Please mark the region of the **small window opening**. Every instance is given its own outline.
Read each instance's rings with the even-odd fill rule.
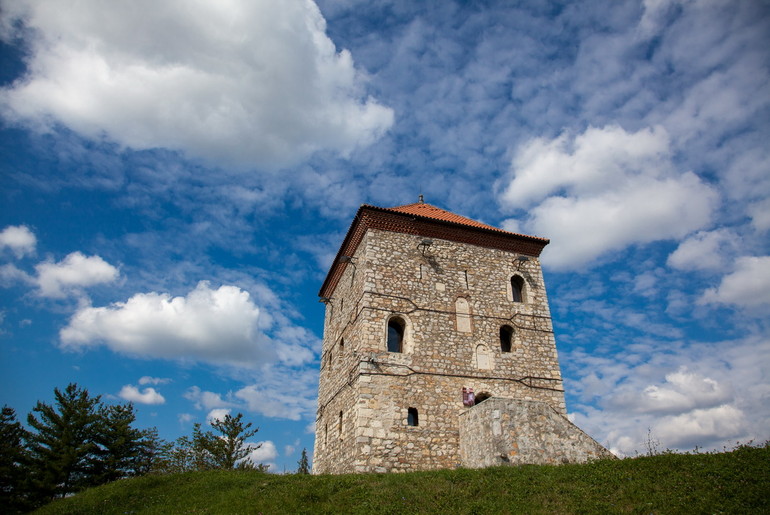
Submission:
[[[393,318],[388,323],[387,346],[388,352],[400,353],[403,352],[403,342],[405,329],[405,325],[402,319],[398,318]]]
[[[477,405],[482,402],[492,397],[492,395],[488,392],[481,392],[475,396],[475,404]]]
[[[524,281],[521,276],[513,276],[511,279],[511,284],[512,298],[513,302],[523,302],[523,297]]]
[[[343,413],[341,410],[339,413],[339,418],[338,429],[339,437],[340,441],[342,439],[343,419]]]
[[[500,344],[501,352],[505,353],[509,353],[512,349],[513,329],[512,327],[506,325],[501,327],[499,336],[500,338]]]
[[[410,426],[418,426],[419,424],[418,411],[416,408],[410,407],[408,409],[407,424]]]
[[[344,352],[345,346],[344,338],[342,339],[341,339],[339,343],[339,347],[340,355]]]

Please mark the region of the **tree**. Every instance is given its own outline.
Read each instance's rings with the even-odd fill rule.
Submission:
[[[215,468],[229,469],[240,468],[254,468],[253,462],[245,458],[253,451],[262,445],[250,446],[245,441],[257,433],[259,429],[250,430],[251,422],[244,424],[242,420],[243,414],[239,413],[234,417],[228,414],[221,420],[215,420],[210,424],[220,435],[215,435],[210,432],[204,434],[203,446],[210,453]]]
[[[141,474],[140,463],[148,457],[142,455],[145,451],[146,439],[153,430],[143,431],[133,427],[136,417],[132,403],[100,407],[98,424],[94,436],[94,440],[98,447],[95,451],[95,458],[90,479],[90,484],[97,485],[127,477],[135,476]]]
[[[252,463],[248,458],[249,453],[262,446],[251,444],[245,441],[258,433],[258,428],[250,429],[252,424],[243,422],[243,415],[239,413],[235,416],[227,415],[222,419],[213,421],[211,425],[216,432],[202,430],[201,423],[194,424],[191,437],[183,436],[171,443],[164,443],[158,447],[158,455],[155,460],[153,470],[160,473],[175,473],[215,469],[248,469],[267,471],[267,466]]]
[[[139,452],[135,466],[134,475],[142,475],[161,471],[167,458],[169,453],[173,447],[173,444],[159,438],[157,428],[153,427],[149,429],[142,430],[142,437],[139,442]]]
[[[161,449],[161,456],[157,463],[156,471],[163,474],[170,474],[186,472],[196,470],[192,440],[186,436],[182,436],[173,442],[165,444]]]
[[[299,458],[298,465],[297,474],[310,474],[310,468],[306,450],[306,448],[303,448],[300,459]]]
[[[55,407],[38,401],[32,412],[28,416],[28,425],[34,430],[28,434],[27,441],[31,459],[31,479],[39,500],[49,500],[57,495],[62,497],[88,486],[98,446],[94,441],[100,420],[98,409],[100,396],[91,397],[86,389],[81,389],[74,383],[70,383],[63,392],[55,388]]]
[[[27,511],[25,481],[25,468],[28,463],[27,455],[24,445],[26,431],[17,420],[15,410],[7,406],[3,406],[0,416],[0,504],[6,511],[11,513]]]

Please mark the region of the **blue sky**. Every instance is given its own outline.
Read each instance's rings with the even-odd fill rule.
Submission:
[[[356,1],[109,2],[3,1],[0,22],[0,336],[2,401],[24,416],[38,399],[51,401],[53,388],[73,381],[109,402],[134,401],[142,427],[157,426],[163,438],[173,439],[227,410],[241,412],[260,429],[258,458],[278,471],[295,469],[301,448],[311,449],[324,306],[317,302],[317,290],[357,208],[362,202],[387,207],[415,202],[420,192],[434,205],[493,225],[552,239],[542,257],[571,419],[621,456],[645,452],[648,433],[665,449],[717,448],[770,437],[770,6],[765,2],[659,0],[567,3]]]

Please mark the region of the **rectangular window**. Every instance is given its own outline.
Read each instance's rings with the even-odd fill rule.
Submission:
[[[418,411],[416,408],[410,407],[408,409],[407,424],[410,426],[419,426]]]

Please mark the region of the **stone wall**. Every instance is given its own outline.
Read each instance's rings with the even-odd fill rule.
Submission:
[[[461,414],[459,428],[460,453],[462,466],[472,468],[504,465],[581,463],[604,458],[615,458],[612,454],[572,423],[564,416],[545,403],[541,402],[499,398],[490,398]]]

